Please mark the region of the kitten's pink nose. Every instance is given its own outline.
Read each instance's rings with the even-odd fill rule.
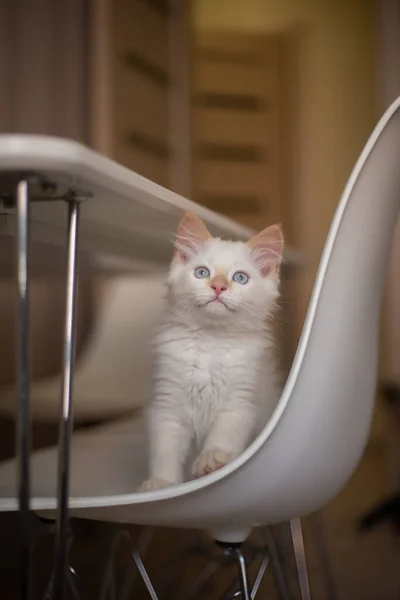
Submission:
[[[214,276],[210,283],[211,288],[213,289],[217,298],[224,290],[225,292],[228,288],[229,283],[225,276],[219,274],[215,276]]]
[[[227,290],[227,286],[223,284],[213,284],[212,283],[211,288],[215,291],[217,298],[222,292]]]

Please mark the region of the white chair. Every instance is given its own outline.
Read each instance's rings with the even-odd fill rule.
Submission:
[[[127,414],[143,407],[147,397],[150,365],[151,340],[153,329],[160,316],[164,291],[164,273],[147,275],[117,275],[107,281],[106,293],[102,295],[100,306],[96,306],[95,322],[93,330],[82,355],[77,363],[74,384],[74,419],[79,422],[101,422]],[[50,378],[33,382],[30,401],[32,419],[43,422],[58,422],[61,375],[57,375]],[[14,387],[0,389],[0,414],[14,415],[16,408],[15,396],[16,392]]]
[[[289,377],[276,410],[260,436],[240,457],[222,469],[204,478],[167,489],[148,493],[135,493],[146,470],[146,452],[141,433],[129,430],[129,424],[103,427],[94,432],[76,436],[73,443],[70,508],[72,516],[114,522],[207,529],[217,541],[229,544],[239,544],[245,540],[252,528],[294,519],[318,510],[338,494],[353,473],[363,453],[370,429],[376,387],[380,306],[386,266],[400,203],[400,98],[387,111],[373,133],[355,167],[340,202],[327,239],[301,338]],[[56,508],[55,484],[57,452],[53,449],[36,453],[33,457],[33,509],[48,514]],[[0,468],[0,510],[16,511],[15,462],[8,462]],[[242,554],[237,552],[242,578],[242,597],[248,600],[250,596]]]

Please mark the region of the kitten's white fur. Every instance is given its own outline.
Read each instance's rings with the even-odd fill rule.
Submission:
[[[186,468],[191,452],[195,452],[195,460],[191,464],[191,476],[199,477],[221,467],[240,454],[265,425],[277,402],[279,391],[272,336],[268,328],[268,320],[272,313],[278,296],[279,270],[283,241],[279,227],[269,228],[273,236],[278,233],[279,241],[264,232],[252,244],[224,241],[210,237],[203,223],[192,214],[181,224],[176,245],[177,251],[169,272],[165,315],[156,339],[151,398],[148,409],[150,477],[141,487],[144,491],[181,483],[187,478]],[[220,274],[229,284],[219,297],[223,302],[214,301],[216,293],[210,282]],[[234,282],[232,278],[237,271],[246,273],[250,280],[244,285]],[[195,269],[204,266],[210,271],[210,278],[196,279]]]

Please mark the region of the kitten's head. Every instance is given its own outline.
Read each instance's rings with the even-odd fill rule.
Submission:
[[[282,258],[283,244],[283,235],[279,225],[274,225],[264,230],[246,243],[227,241],[211,237],[203,221],[192,213],[187,213],[183,218],[178,228],[174,256],[168,277],[169,301],[179,312],[201,323],[229,324],[236,323],[245,326],[259,325],[271,311],[279,294],[279,271]]]

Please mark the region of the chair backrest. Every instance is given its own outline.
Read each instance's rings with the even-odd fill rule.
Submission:
[[[213,491],[214,513],[225,514],[225,521],[240,514],[240,522],[252,524],[278,521],[309,513],[321,507],[340,491],[354,471],[363,453],[370,429],[376,389],[381,296],[390,249],[400,203],[400,97],[387,111],[372,134],[351,175],[338,207],[327,239],[298,350],[286,385],[275,413],[259,438],[227,469],[225,477],[216,473]]]
[[[363,452],[370,428],[375,395],[379,341],[380,306],[388,258],[400,203],[400,99],[391,106],[374,131],[351,175],[334,218],[327,240],[299,347],[293,367],[274,419],[269,428],[273,434],[261,451],[269,463],[260,467],[266,476],[265,469],[273,468],[276,477],[290,479],[292,485],[304,490],[304,510],[309,510],[308,504],[322,504],[338,492],[352,473]]]

